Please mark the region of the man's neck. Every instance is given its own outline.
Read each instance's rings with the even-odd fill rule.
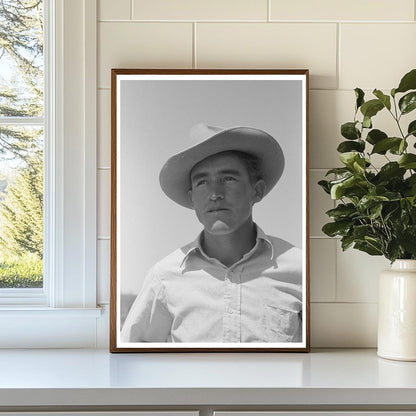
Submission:
[[[256,227],[252,221],[249,221],[234,232],[229,234],[219,235],[211,234],[205,231],[203,232],[202,247],[205,253],[210,257],[215,258],[228,267],[232,266],[254,247],[256,240]]]

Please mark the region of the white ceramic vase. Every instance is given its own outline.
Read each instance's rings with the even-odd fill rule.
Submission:
[[[416,260],[397,260],[392,264],[390,269],[382,272],[379,279],[378,325],[378,356],[388,359],[406,361],[416,361]]]

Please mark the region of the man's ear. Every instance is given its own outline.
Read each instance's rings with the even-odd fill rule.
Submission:
[[[193,196],[191,188],[188,192],[188,198],[191,203],[193,209],[194,204],[193,203]]]
[[[260,179],[254,185],[254,190],[255,194],[254,196],[253,203],[255,203],[260,202],[263,198],[265,194],[266,188],[266,184],[264,180]]]

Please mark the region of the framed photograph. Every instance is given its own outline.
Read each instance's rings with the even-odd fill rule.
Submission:
[[[186,70],[112,69],[111,261],[110,352],[166,352],[309,351],[309,256],[308,205],[308,70]]]

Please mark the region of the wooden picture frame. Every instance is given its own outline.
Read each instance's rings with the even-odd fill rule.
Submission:
[[[286,352],[308,352],[310,348],[308,159],[308,70],[243,70],[113,69],[111,91],[112,145],[111,174],[111,258],[110,352]],[[173,172],[161,173],[173,156],[190,147],[188,131],[200,127],[211,129],[215,126],[237,134],[242,130],[272,137],[279,144],[284,156],[284,171],[276,185],[270,191],[261,177],[254,185],[262,195],[253,202],[253,219],[259,227],[248,253],[236,263],[226,266],[209,254],[207,246],[211,233],[203,221],[199,222],[194,211],[174,200],[162,186],[164,174],[170,181]],[[186,184],[193,206],[197,185]],[[250,179],[228,178],[223,180],[234,183],[238,181],[252,183]],[[261,166],[268,157],[265,153],[260,159]],[[184,153],[184,161],[189,162],[188,153]],[[239,276],[231,278],[231,269]],[[235,252],[236,246],[229,245],[230,250]]]

